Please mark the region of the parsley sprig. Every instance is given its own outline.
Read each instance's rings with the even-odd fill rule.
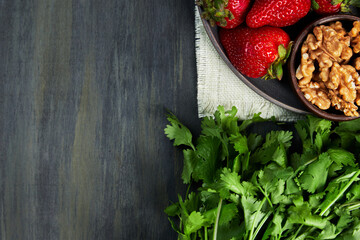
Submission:
[[[172,114],[167,115],[170,124],[165,127],[165,133],[175,146],[181,146],[184,157],[182,179],[189,189],[185,196],[178,195],[178,201],[165,209],[172,227],[178,234],[178,240],[243,240],[267,239],[274,240],[287,239],[291,240],[320,239],[360,240],[360,169],[358,164],[360,151],[360,120],[338,123],[310,116],[293,124],[297,132],[281,130],[271,131],[264,136],[248,131],[248,127],[255,122],[267,121],[257,114],[251,119],[240,122],[236,117],[237,110],[234,106],[229,112],[220,106],[214,116],[202,119],[200,136],[194,140],[190,131]],[[295,152],[292,147],[295,134],[300,139],[301,151]]]

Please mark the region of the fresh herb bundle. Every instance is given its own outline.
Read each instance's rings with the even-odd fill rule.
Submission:
[[[278,240],[323,239],[360,240],[360,189],[359,178],[360,170],[358,162],[360,149],[360,120],[337,123],[307,115],[307,120],[300,120],[294,125],[301,143],[300,152],[293,152],[292,147],[293,132],[281,130],[268,132],[265,136],[248,132],[248,126],[255,122],[265,121],[259,114],[248,120],[240,122],[235,116],[237,108],[225,112],[224,107],[219,107],[213,118],[203,118],[201,125],[202,130],[200,136],[194,141],[191,132],[172,114],[168,115],[169,124],[165,129],[165,133],[170,140],[174,140],[174,145],[183,147],[184,162],[182,176],[183,182],[188,185],[188,191],[185,197],[178,196],[178,201],[165,209],[172,227],[178,234],[178,239],[194,240],[198,239],[241,240],[265,239]]]

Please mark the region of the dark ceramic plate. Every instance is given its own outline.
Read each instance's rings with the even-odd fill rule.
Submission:
[[[231,63],[227,57],[218,37],[218,27],[214,27],[210,26],[209,22],[203,19],[202,20],[203,24],[208,35],[215,48],[221,57],[238,78],[242,81],[249,87],[261,96],[273,103],[279,106],[297,113],[306,114],[310,113],[304,105],[294,93],[291,84],[290,76],[288,72],[286,67],[284,65],[284,75],[283,80],[279,81],[275,79],[269,80],[264,80],[260,78],[255,79],[242,75]],[[308,24],[322,17],[310,12],[309,14],[295,24],[291,26],[283,28],[289,35],[292,40],[295,40],[300,33]],[[199,12],[201,13],[201,8],[199,8]]]

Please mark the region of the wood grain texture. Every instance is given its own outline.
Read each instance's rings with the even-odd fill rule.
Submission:
[[[172,111],[193,130],[198,129],[196,98],[196,69],[195,62],[193,1],[163,0],[139,0],[135,1],[113,0],[0,0],[0,240],[27,239],[177,239],[163,211],[170,201],[176,201],[176,193],[185,191],[180,179],[181,167],[181,154],[164,135],[166,108]]]

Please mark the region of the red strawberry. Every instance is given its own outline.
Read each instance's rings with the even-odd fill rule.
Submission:
[[[282,77],[282,65],[285,63],[286,59],[289,55],[291,47],[290,38],[286,32],[279,28],[266,26],[259,28],[250,28],[241,24],[240,26],[234,29],[220,29],[219,34],[220,40],[225,49],[231,63],[243,74],[252,78],[264,77],[265,79],[270,78],[277,78],[280,80]]]
[[[312,8],[315,12],[319,14],[326,15],[336,13],[341,11],[342,12],[349,12],[350,10],[349,6],[353,4],[356,6],[356,4],[360,4],[356,1],[340,0],[333,1],[335,0],[312,0]]]
[[[255,28],[267,25],[272,26],[278,27],[282,27],[289,26],[295,23],[303,17],[308,13],[311,7],[311,0],[255,0],[253,5],[246,18],[246,22],[249,27]]]
[[[240,24],[245,21],[246,13],[248,12],[250,4],[250,0],[200,0],[196,3],[203,8],[202,17],[209,21],[212,26],[218,25],[225,28],[234,28]]]

